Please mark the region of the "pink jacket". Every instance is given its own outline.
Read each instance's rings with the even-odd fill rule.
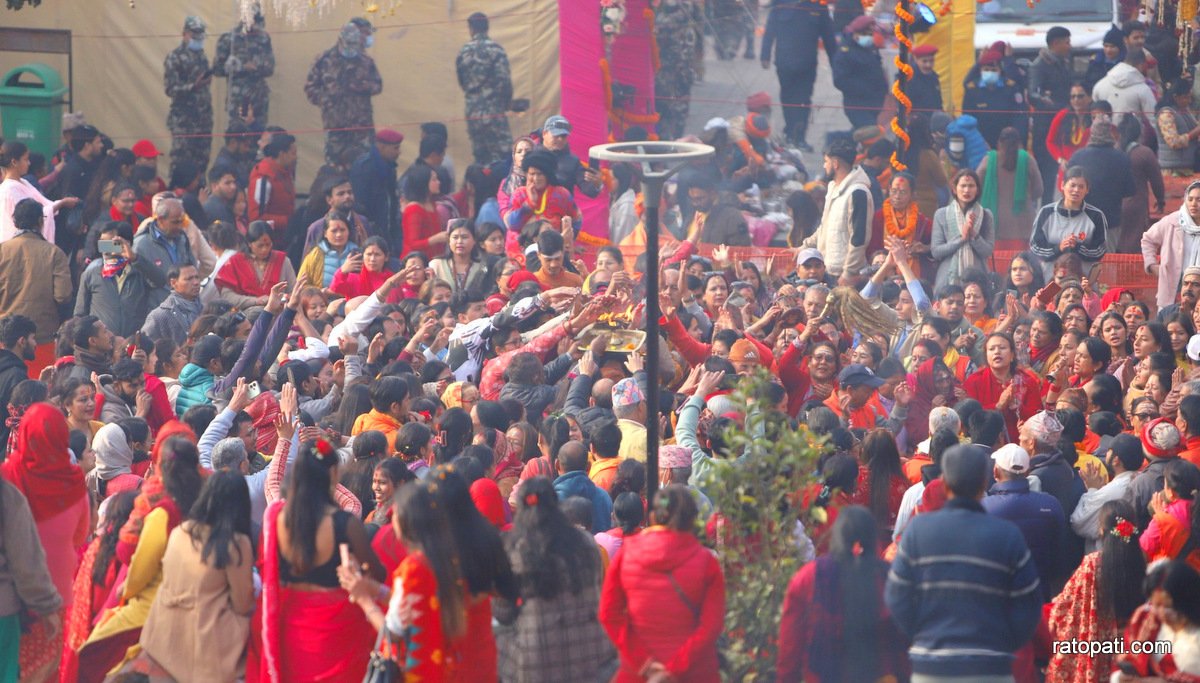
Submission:
[[[1159,265],[1157,297],[1157,306],[1160,310],[1164,307],[1175,303],[1184,268],[1183,263],[1183,234],[1180,224],[1180,212],[1174,212],[1165,216],[1149,228],[1141,237],[1141,248],[1146,272],[1149,273],[1150,266],[1155,264]]]

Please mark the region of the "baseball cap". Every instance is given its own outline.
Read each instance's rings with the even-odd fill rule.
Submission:
[[[544,133],[549,133],[551,136],[566,135],[571,132],[571,125],[567,119],[561,115],[554,115],[547,118],[542,128]]]
[[[137,158],[156,158],[162,154],[151,141],[147,139],[142,139],[133,144],[131,150]]]
[[[817,248],[809,247],[799,251],[797,255],[797,264],[803,264],[811,260],[815,259],[824,263],[824,259],[822,254]]]
[[[992,458],[995,462],[996,466],[1005,471],[1016,474],[1027,474],[1030,469],[1030,457],[1027,451],[1017,444],[1006,444],[992,454]]]
[[[866,385],[876,389],[886,383],[881,379],[869,368],[862,364],[855,364],[851,364],[842,369],[838,376],[838,381],[841,386],[846,387],[850,387]]]

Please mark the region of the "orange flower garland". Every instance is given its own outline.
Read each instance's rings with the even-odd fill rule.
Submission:
[[[891,200],[886,200],[882,207],[886,235],[894,236],[910,243],[915,234],[919,210],[915,202],[910,204],[905,213],[903,226],[899,226]]]
[[[900,126],[898,115],[891,118],[890,127],[891,131],[901,143],[892,154],[890,161],[892,167],[898,171],[907,171],[907,165],[900,161],[900,154],[908,149],[910,138],[906,131]],[[901,0],[897,0],[895,11],[898,20],[894,26],[894,34],[901,45],[911,52],[913,45],[903,29],[914,21],[915,17],[901,6]],[[892,84],[891,92],[906,117],[911,113],[912,105],[911,101],[903,91],[898,77]],[[904,75],[906,83],[911,80],[914,72],[911,66],[900,58],[899,53],[894,59],[895,66]]]

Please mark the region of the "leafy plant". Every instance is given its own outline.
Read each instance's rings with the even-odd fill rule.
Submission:
[[[812,480],[824,439],[814,436],[804,424],[793,430],[787,418],[779,413],[753,410],[753,406],[770,405],[765,389],[769,378],[765,371],[742,380],[732,396],[735,405],[751,406],[745,426],[729,435],[733,453],[745,453],[736,464],[723,463],[714,469],[705,488],[718,512],[716,550],[726,578],[726,617],[722,648],[722,670],[727,681],[774,681],[780,614],[789,581],[803,563],[797,520],[802,517],[803,490]]]

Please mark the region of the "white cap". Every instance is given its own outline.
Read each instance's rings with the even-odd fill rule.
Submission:
[[[704,130],[721,129],[728,129],[730,124],[727,120],[721,117],[713,117],[706,122],[704,126]]]
[[[1030,467],[1030,457],[1027,451],[1018,445],[1014,444],[1006,444],[992,454],[992,458],[1000,469],[1016,474],[1028,474]]]
[[[808,247],[800,250],[797,255],[796,264],[801,265],[810,260],[815,259],[819,260],[824,263],[824,257],[818,249],[812,247]]]
[[[1200,362],[1200,334],[1196,334],[1191,337],[1186,347],[1187,356],[1194,362]]]

